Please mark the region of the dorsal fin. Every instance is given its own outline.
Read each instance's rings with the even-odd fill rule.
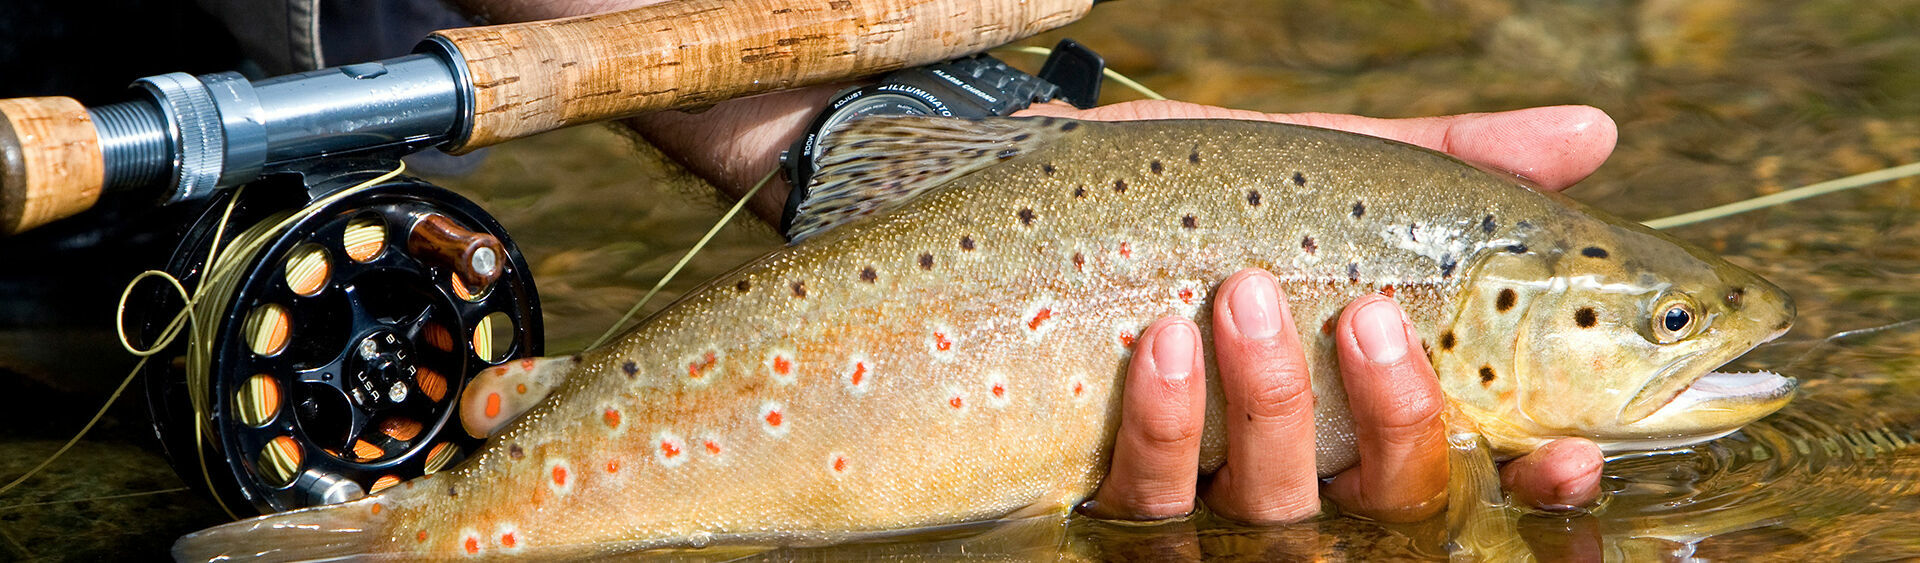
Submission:
[[[964,119],[915,116],[866,117],[850,122],[831,134],[832,141],[817,159],[818,171],[799,204],[788,211],[787,232],[794,242],[864,216],[891,210],[919,195],[969,173],[1034,150],[1074,127],[1063,125],[1069,121],[1052,118],[1016,118]]]

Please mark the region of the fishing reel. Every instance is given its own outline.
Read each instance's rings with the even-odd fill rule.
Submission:
[[[393,161],[324,159],[309,166],[268,176],[240,191],[221,193],[184,233],[165,271],[199,292],[191,325],[144,368],[147,402],[164,451],[184,481],[211,494],[231,512],[273,512],[351,500],[455,465],[481,443],[463,432],[454,411],[468,378],[487,367],[543,353],[541,317],[531,270],[500,224],[475,204],[449,191],[410,177],[392,175]],[[143,282],[143,304],[128,319],[148,342],[157,341],[185,304],[171,285]]]

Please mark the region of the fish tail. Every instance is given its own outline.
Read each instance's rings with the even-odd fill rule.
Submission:
[[[246,560],[253,561],[300,561],[379,558],[373,551],[385,536],[387,511],[373,509],[377,502],[388,500],[382,495],[346,503],[320,506],[266,515],[213,527],[183,536],[172,546],[172,554],[176,561],[190,562]]]

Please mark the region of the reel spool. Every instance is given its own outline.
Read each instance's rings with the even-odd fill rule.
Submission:
[[[351,500],[455,465],[482,442],[465,434],[454,413],[465,382],[483,368],[542,353],[541,318],[530,269],[502,227],[478,206],[456,194],[402,175],[310,210],[304,206],[394,169],[385,163],[334,163],[326,170],[261,181],[296,184],[248,189],[228,220],[220,253],[245,251],[234,240],[267,237],[238,269],[229,300],[218,310],[211,338],[183,335],[145,370],[148,403],[164,450],[184,482],[206,490],[238,517],[248,507],[265,513]],[[182,239],[166,270],[192,289],[208,274],[207,253],[231,195],[221,195]],[[150,342],[181,307],[178,295],[167,288],[154,291],[140,326]],[[195,411],[188,378],[205,377],[205,413]],[[204,374],[189,373],[188,347],[205,347]],[[283,231],[270,228],[296,209],[305,215]],[[196,418],[205,437],[196,451]]]

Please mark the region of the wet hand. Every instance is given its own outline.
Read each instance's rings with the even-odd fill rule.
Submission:
[[[1227,462],[1204,486],[1196,474],[1206,388],[1193,374],[1203,373],[1197,330],[1190,321],[1168,318],[1152,324],[1140,338],[1124,391],[1123,415],[1110,473],[1084,511],[1099,517],[1143,520],[1175,517],[1190,512],[1197,497],[1222,516],[1249,522],[1292,522],[1318,514],[1321,490],[1314,468],[1313,399],[1299,342],[1284,296],[1268,273],[1251,270],[1236,274],[1223,283],[1215,300],[1214,348],[1226,401]],[[1370,296],[1351,302],[1338,320],[1335,332],[1343,379],[1359,438],[1360,462],[1329,481],[1324,495],[1350,512],[1388,521],[1421,520],[1444,509],[1447,474],[1443,398],[1434,374],[1412,332],[1395,302],[1383,296]],[[1360,132],[1426,146],[1487,167],[1511,171],[1549,190],[1560,190],[1589,175],[1609,155],[1616,137],[1613,122],[1591,107],[1563,106],[1496,113],[1398,120],[1323,114],[1265,114],[1175,102],[1132,102],[1082,111],[1055,104],[1036,106],[1028,114],[1107,120],[1178,118],[1264,119]],[[1538,507],[1584,506],[1598,499],[1601,459],[1598,447],[1588,440],[1563,438],[1504,466],[1501,476],[1515,502]]]

